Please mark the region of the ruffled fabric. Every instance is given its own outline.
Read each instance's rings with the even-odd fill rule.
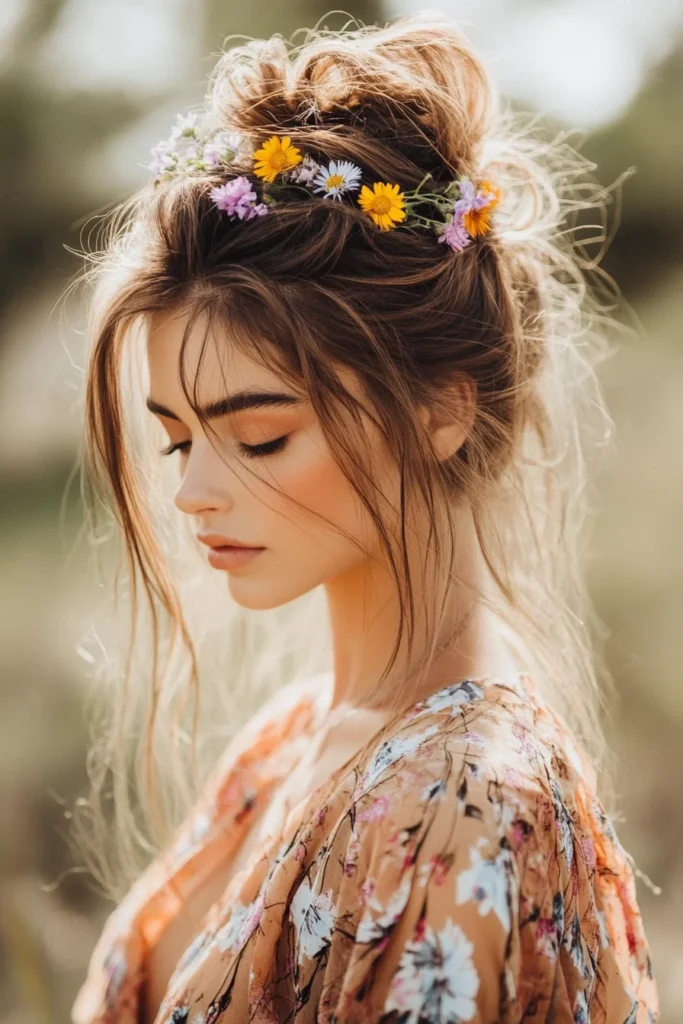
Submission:
[[[596,794],[594,770],[560,718],[540,698],[531,677],[521,673],[507,678],[457,681],[407,710],[359,763],[352,759],[291,811],[280,834],[234,875],[175,969],[155,1024],[200,1024],[291,1021],[324,1024],[487,1022],[590,1022],[594,1024],[650,1024],[659,1020],[658,995],[629,860]],[[322,684],[319,679],[287,686],[238,734],[208,782],[204,799],[187,819],[168,852],[154,862],[108,919],[71,1015],[76,1024],[137,1024],[145,957],[180,907],[177,887],[187,891],[222,863],[227,871],[256,811],[296,763],[323,713]]]

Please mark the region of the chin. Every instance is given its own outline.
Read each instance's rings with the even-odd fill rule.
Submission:
[[[288,582],[251,578],[236,572],[228,572],[228,589],[233,600],[245,609],[266,611],[281,607],[293,601],[307,593],[318,585],[318,581],[308,584],[301,582],[298,586],[293,584],[291,578]]]

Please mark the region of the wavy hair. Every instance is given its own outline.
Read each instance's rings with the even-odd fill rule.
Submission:
[[[278,132],[317,159],[350,159],[369,175],[413,189],[428,171],[438,183],[462,174],[494,181],[505,191],[495,230],[456,254],[430,234],[407,230],[379,231],[356,205],[310,198],[281,203],[267,216],[243,223],[228,221],[210,201],[209,190],[221,182],[220,172],[144,185],[107,218],[101,247],[89,255],[85,278],[93,290],[88,323],[83,480],[98,496],[91,509],[112,508],[125,555],[121,566],[131,625],[126,663],[107,667],[121,685],[111,703],[113,719],[93,745],[89,762],[91,791],[81,808],[90,825],[81,838],[92,868],[112,894],[131,879],[172,828],[192,792],[180,779],[189,755],[199,781],[196,755],[200,729],[198,636],[197,585],[183,598],[190,562],[174,567],[158,470],[144,455],[148,430],[139,422],[141,374],[135,342],[152,313],[179,310],[208,322],[207,343],[234,344],[277,371],[311,402],[333,453],[374,522],[395,580],[403,616],[388,673],[403,635],[410,644],[416,615],[405,538],[392,539],[364,454],[362,433],[347,430],[349,419],[360,424],[358,402],[342,385],[335,366],[354,371],[400,471],[402,501],[418,501],[429,516],[429,543],[439,570],[433,581],[432,639],[441,625],[443,593],[452,581],[453,528],[447,511],[465,499],[471,506],[479,542],[498,591],[497,609],[534,652],[540,688],[603,770],[608,756],[601,726],[602,696],[609,679],[600,656],[601,626],[592,608],[581,569],[588,490],[587,454],[607,439],[611,426],[594,369],[606,352],[614,286],[598,266],[607,238],[605,210],[611,194],[592,180],[593,165],[574,149],[566,132],[547,140],[537,118],[516,112],[500,99],[483,63],[454,23],[438,16],[410,15],[383,27],[358,26],[306,31],[302,42],[250,39],[221,52],[210,78],[205,111],[217,128],[247,133],[256,145]],[[439,406],[446,383],[464,377],[476,385],[476,410],[467,441],[446,463],[435,458],[415,406]],[[259,667],[276,660],[287,675],[301,619],[286,622],[289,649],[270,638],[267,657],[223,631],[220,639],[252,686]],[[183,370],[183,389],[197,416],[196,391]],[[138,661],[143,647],[152,655],[148,666]],[[407,696],[400,688],[393,696],[399,708]],[[113,824],[104,798],[113,798]],[[162,795],[161,775],[172,781]]]

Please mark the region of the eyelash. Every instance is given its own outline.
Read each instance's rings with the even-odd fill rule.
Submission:
[[[239,447],[242,454],[249,458],[265,457],[276,453],[284,449],[288,440],[288,435],[285,435],[271,441],[256,445],[248,445],[240,443]],[[190,440],[169,445],[167,448],[161,450],[160,454],[165,456],[170,455],[177,450],[183,451],[191,444]]]

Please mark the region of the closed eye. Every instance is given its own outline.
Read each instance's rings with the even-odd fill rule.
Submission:
[[[271,441],[255,445],[239,444],[239,448],[242,454],[249,458],[255,458],[267,456],[283,450],[287,443],[288,439],[288,435],[284,435]],[[161,450],[161,454],[165,456],[173,454],[177,450],[184,451],[190,447],[192,441],[184,441],[172,444]]]
[[[243,443],[239,444],[240,451],[249,458],[255,458],[267,456],[283,450],[287,443],[288,439],[288,435],[284,435],[271,441],[255,445],[247,445]]]
[[[185,441],[183,442],[173,443],[168,446],[160,451],[161,455],[165,456],[173,454],[177,450],[184,451],[192,443],[189,441]]]

